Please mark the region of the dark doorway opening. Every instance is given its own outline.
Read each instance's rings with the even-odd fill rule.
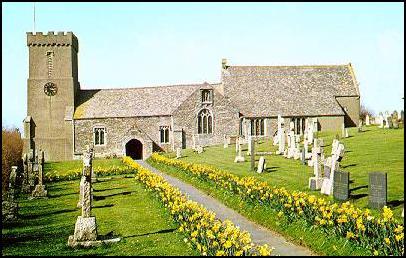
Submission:
[[[126,156],[130,156],[133,159],[142,159],[142,155],[143,149],[142,144],[139,140],[135,139],[131,139],[125,146],[126,152]]]

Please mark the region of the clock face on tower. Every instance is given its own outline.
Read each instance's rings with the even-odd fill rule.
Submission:
[[[44,93],[49,96],[53,96],[57,93],[57,89],[56,84],[55,84],[51,82],[47,82],[44,87]]]

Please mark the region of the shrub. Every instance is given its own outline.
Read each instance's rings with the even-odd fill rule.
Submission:
[[[21,162],[23,147],[23,142],[18,128],[4,128],[3,126],[2,131],[2,189],[3,191],[7,190],[9,180],[9,176],[12,166],[21,166]]]

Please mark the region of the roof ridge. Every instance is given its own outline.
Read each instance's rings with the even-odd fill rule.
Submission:
[[[174,87],[182,87],[191,86],[195,87],[196,86],[200,86],[204,84],[205,83],[199,83],[195,84],[184,84],[166,85],[158,85],[150,86],[136,87],[118,88],[103,88],[85,89],[79,89],[83,91],[88,90],[127,90],[138,89],[155,88]],[[222,83],[207,83],[210,85],[215,85],[220,84]]]
[[[333,67],[344,66],[348,66],[348,64],[336,64],[332,65],[333,64],[329,65],[274,65],[276,66],[268,65],[228,65],[228,67],[263,67],[282,68],[289,68],[293,67],[308,68],[322,68]]]

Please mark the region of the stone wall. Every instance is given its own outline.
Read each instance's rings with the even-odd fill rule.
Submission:
[[[160,135],[159,126],[171,126],[171,117],[167,116],[163,116],[161,117],[141,117],[121,118],[83,119],[75,120],[74,125],[75,129],[74,150],[78,159],[80,153],[85,149],[85,146],[93,144],[93,127],[98,126],[105,127],[105,144],[101,146],[98,145],[94,146],[94,152],[96,157],[102,157],[115,155],[120,156],[125,155],[125,144],[132,139],[138,139],[143,145],[143,159],[147,158],[152,152],[154,150],[171,150],[171,145],[172,133],[170,133],[170,142],[162,144],[160,142]]]
[[[359,123],[360,109],[360,98],[359,96],[356,96],[352,97],[336,97],[337,102],[343,107],[345,114],[344,120],[345,122],[345,126],[348,127],[357,127]]]
[[[206,107],[213,114],[213,134],[199,135],[200,141],[201,141],[208,145],[219,144],[223,143],[224,138],[224,134],[229,135],[235,135],[239,133],[239,115],[237,110],[215,89],[208,87],[208,88],[213,90],[213,100],[212,105],[201,104],[201,90],[199,89],[194,92],[173,114],[173,124],[176,130],[183,130],[183,138],[185,142],[182,147],[190,148],[193,144],[192,135],[198,135],[197,120],[197,116],[200,110]]]

